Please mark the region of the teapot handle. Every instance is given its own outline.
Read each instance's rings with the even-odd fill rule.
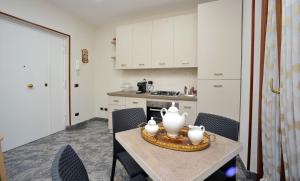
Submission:
[[[199,125],[200,130],[204,132],[203,133],[205,132],[205,127],[201,125],[200,127]]]
[[[167,109],[166,108],[162,108],[160,112],[161,114],[162,119],[164,117],[163,112],[167,112]]]

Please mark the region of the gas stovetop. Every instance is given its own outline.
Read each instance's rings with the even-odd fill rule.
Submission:
[[[151,95],[164,96],[177,96],[181,93],[179,91],[175,92],[177,91],[154,91],[156,92],[151,92]]]

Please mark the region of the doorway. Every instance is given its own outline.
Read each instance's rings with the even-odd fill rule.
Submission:
[[[0,133],[6,137],[3,143],[3,150],[5,151],[19,146],[51,134],[64,129],[68,125],[67,116],[68,107],[67,100],[67,68],[66,68],[68,56],[66,52],[67,46],[67,37],[62,35],[29,25],[29,24],[13,20],[4,16],[0,16],[0,91]]]

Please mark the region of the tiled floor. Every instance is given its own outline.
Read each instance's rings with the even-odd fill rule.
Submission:
[[[59,132],[38,140],[11,150],[4,153],[8,177],[10,181],[16,181],[39,180],[43,181],[47,180],[51,180],[50,173],[51,165],[55,154],[59,149],[62,146],[69,143],[75,150],[83,161],[89,175],[90,180],[105,181],[109,180],[110,176],[112,157],[112,134],[109,134],[107,130],[107,123],[103,118],[98,120],[91,120],[71,130]],[[121,181],[122,180],[128,180],[126,172],[119,162],[117,162],[116,173],[115,180]],[[238,165],[239,168],[237,176],[239,180],[247,180],[247,172],[242,167],[239,160]]]

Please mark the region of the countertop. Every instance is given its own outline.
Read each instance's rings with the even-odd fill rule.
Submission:
[[[197,101],[197,97],[195,96],[188,96],[184,95],[174,96],[166,96],[152,95],[149,93],[136,94],[136,92],[134,91],[118,91],[114,92],[110,92],[106,94],[110,96],[128,97],[142,98],[149,99],[156,99],[173,100],[191,101]]]

